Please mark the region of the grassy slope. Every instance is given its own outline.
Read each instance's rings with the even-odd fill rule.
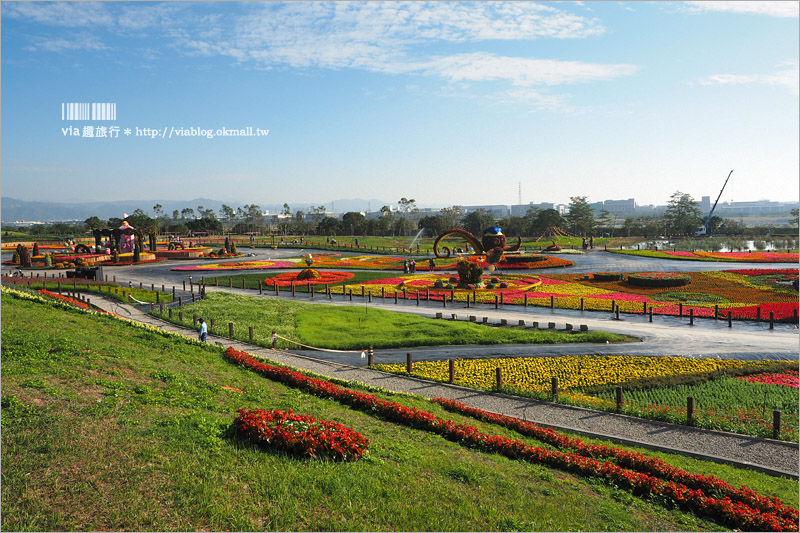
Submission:
[[[223,361],[219,348],[189,344],[110,319],[61,311],[30,302],[14,301],[3,295],[2,526],[3,530],[212,530],[233,529],[256,530],[721,530],[718,526],[689,515],[644,502],[623,491],[546,468],[468,450],[430,434],[391,424],[269,381]],[[344,423],[372,440],[370,458],[351,464],[294,459],[252,447],[236,439],[228,431],[236,410],[242,406],[286,409]],[[676,466],[719,476],[795,503],[797,483],[681,457],[668,457]],[[462,419],[418,398],[378,394],[456,420]],[[470,422],[491,433],[515,436],[504,429]],[[222,385],[241,389],[243,393],[222,389]]]
[[[209,322],[212,317],[215,321],[214,333],[227,335],[229,321],[234,323],[234,336],[243,340],[249,339],[248,326],[254,326],[254,342],[263,345],[270,343],[271,333],[274,329],[280,335],[311,346],[338,349],[365,349],[369,347],[382,348],[443,345],[582,342],[618,342],[626,340],[625,336],[596,331],[570,334],[556,331],[490,327],[473,323],[431,319],[409,314],[358,306],[338,307],[230,294],[219,291],[208,291],[207,299],[183,306],[183,325],[192,326],[194,314]],[[178,313],[173,309],[173,320],[178,322]]]

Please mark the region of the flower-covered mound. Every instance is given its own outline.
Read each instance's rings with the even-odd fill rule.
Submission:
[[[235,423],[237,430],[252,441],[260,445],[301,457],[321,458],[337,461],[355,461],[362,457],[368,449],[369,440],[359,433],[348,427],[331,421],[317,420],[310,416],[294,414],[291,409],[287,412],[277,410],[245,409],[239,409]]]
[[[707,261],[747,262],[768,263],[797,263],[799,259],[798,253],[764,252],[713,252],[697,251],[693,252],[685,251],[665,251],[643,250],[614,250],[608,249],[609,252],[656,258]]]
[[[299,279],[300,273],[294,272],[289,272],[283,273],[264,279],[264,283],[269,286],[273,286],[277,285],[282,287],[289,286],[293,283],[300,284],[324,285],[341,283],[354,277],[354,273],[331,271],[317,271],[319,278],[309,279]]]
[[[440,418],[432,413],[381,399],[375,396],[348,389],[324,380],[312,378],[286,368],[273,366],[259,361],[249,354],[230,347],[224,352],[228,359],[268,378],[321,397],[330,399],[391,422],[430,432],[461,445],[487,452],[501,454],[508,458],[544,465],[580,476],[598,478],[641,497],[650,498],[711,518],[726,526],[743,530],[778,531],[797,530],[797,511],[779,502],[761,496],[745,487],[741,489],[742,496],[735,499],[728,495],[720,496],[716,490],[706,494],[702,488],[691,488],[683,483],[671,480],[657,469],[641,472],[610,460],[601,461],[577,451],[547,450],[515,439],[484,433],[469,424],[460,424]]]

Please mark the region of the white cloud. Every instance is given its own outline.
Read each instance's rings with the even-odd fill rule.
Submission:
[[[555,85],[604,80],[632,74],[638,70],[637,66],[625,64],[602,64],[542,59],[534,59],[496,56],[488,53],[479,52],[471,54],[460,54],[439,58],[427,64],[425,72],[434,73],[452,81],[482,81],[503,80],[510,81],[513,85],[526,87],[536,85]]]
[[[43,50],[53,52],[59,52],[73,50],[91,50],[95,51],[106,50],[110,48],[96,37],[89,35],[80,35],[67,38],[43,39],[38,40],[35,44],[28,48],[30,50]]]
[[[701,85],[736,85],[755,84],[786,87],[795,95],[800,94],[800,69],[797,62],[786,62],[785,67],[771,74],[719,74],[711,75],[700,80]]]
[[[758,14],[776,17],[787,18],[797,17],[800,13],[800,4],[796,1],[729,1],[689,1],[685,3],[691,12],[727,12],[743,14]]]
[[[104,3],[96,2],[5,2],[2,7],[2,15],[13,18],[28,19],[36,23],[60,26],[76,27],[81,26],[111,26],[115,20]]]

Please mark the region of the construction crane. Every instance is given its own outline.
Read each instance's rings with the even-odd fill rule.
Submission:
[[[713,214],[726,185],[729,179],[732,174],[733,170],[731,170],[723,185],[723,186],[713,206],[710,211],[708,216],[703,226],[698,227],[695,232],[695,236],[698,237],[706,236],[710,235],[709,226],[709,222]]]

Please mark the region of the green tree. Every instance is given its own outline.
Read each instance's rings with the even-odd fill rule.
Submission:
[[[478,209],[463,216],[462,219],[463,228],[474,235],[480,236],[484,230],[491,226],[495,223],[494,217],[490,211],[483,209]]]
[[[610,229],[612,219],[609,212],[603,208],[597,217],[596,222],[597,229],[601,230],[601,231]]]
[[[191,208],[185,208],[181,210],[181,216],[182,220],[192,219],[196,218],[194,210]]]
[[[693,235],[695,230],[703,221],[701,217],[701,211],[697,206],[697,202],[688,194],[677,191],[671,195],[666,207],[665,218],[668,231],[673,234],[680,235]]]
[[[442,208],[439,213],[439,216],[442,217],[442,223],[445,225],[444,230],[456,228],[457,227],[462,216],[462,210],[460,206],[455,205],[448,208]]]
[[[287,215],[291,215],[291,209],[288,203],[284,203],[282,213],[280,214]]]
[[[348,212],[343,215],[341,224],[343,234],[348,232],[352,235],[363,235],[365,228],[365,216],[358,212]]]
[[[418,227],[425,230],[428,236],[435,237],[439,235],[445,231],[454,227],[455,226],[446,224],[444,216],[438,215],[432,215],[430,216],[422,217],[418,223]]]
[[[416,203],[414,199],[408,199],[404,197],[399,200],[398,205],[398,210],[402,213],[414,213],[418,212],[418,208],[416,207]]]
[[[106,224],[96,216],[88,217],[84,222],[87,227],[92,230],[96,229],[100,229],[105,228]]]
[[[792,209],[791,208],[790,215],[791,215],[789,221],[790,226],[794,227],[798,227],[799,222],[798,218],[800,215],[800,209],[796,208]]]
[[[586,201],[586,196],[578,196],[574,197],[570,197],[569,211],[566,218],[569,223],[572,230],[575,234],[586,236],[592,233],[594,226],[594,212],[592,208]]]
[[[557,210],[551,208],[542,210],[534,207],[528,209],[525,217],[528,222],[527,235],[539,237],[546,233],[549,228],[555,228],[563,226],[565,222],[564,219]]]
[[[322,235],[334,236],[340,233],[341,228],[341,224],[339,220],[335,218],[326,216],[318,223],[317,228],[317,234]]]
[[[226,204],[222,204],[220,211],[220,218],[225,221],[235,222],[237,215],[235,210]]]

